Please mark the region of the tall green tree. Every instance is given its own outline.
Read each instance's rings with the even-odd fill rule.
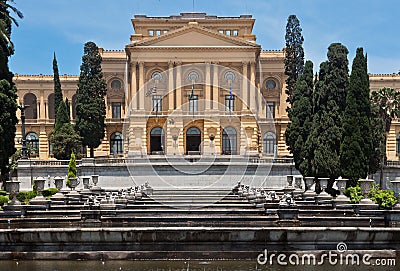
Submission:
[[[378,170],[382,170],[383,162],[385,157],[386,147],[386,127],[385,122],[381,116],[379,110],[379,106],[373,103],[371,105],[371,116],[370,120],[371,124],[371,134],[372,152],[370,158],[369,169],[369,173],[372,174],[376,173]],[[383,188],[382,183],[382,177],[380,181],[381,188]]]
[[[13,46],[11,39],[12,23],[19,25],[16,19],[10,15],[10,10],[15,13],[21,19],[23,14],[10,4],[9,3],[13,3],[13,1],[0,0],[0,176],[0,180],[4,181],[8,179],[10,170],[9,159],[15,152],[16,150],[14,142],[16,130],[15,126],[19,122],[16,116],[17,106],[17,92],[16,87],[12,80],[13,76],[13,72],[10,72],[8,64],[9,58],[14,52]]]
[[[102,59],[96,44],[92,42],[87,42],[84,47],[84,54],[82,58],[82,64],[80,68],[80,75],[78,83],[76,113],[76,129],[83,138],[83,145],[90,147],[90,157],[94,157],[94,148],[97,148],[100,144],[105,134],[105,119],[106,111],[104,98],[106,94],[106,83],[103,77],[101,65]]]
[[[305,63],[304,73],[300,75],[296,83],[293,95],[293,104],[288,114],[289,116],[290,122],[285,132],[286,142],[290,151],[293,155],[296,169],[298,169],[303,176],[310,176],[311,172],[311,166],[308,153],[305,145],[311,131],[313,112],[313,93],[314,87],[313,64],[310,60]]]
[[[331,179],[331,184],[334,179],[340,175],[340,145],[342,138],[342,117],[345,104],[346,94],[346,90],[348,86],[348,61],[347,57],[348,51],[346,47],[338,43],[334,43],[329,46],[328,51],[328,61],[321,63],[318,82],[315,85],[313,122],[311,132],[306,143],[307,148],[310,153],[312,175],[318,177],[327,177]]]
[[[369,172],[370,158],[372,151],[371,126],[370,122],[371,110],[369,78],[367,70],[367,59],[364,55],[362,48],[358,48],[353,62],[349,85],[346,98],[346,105],[343,117],[343,139],[341,143],[340,161],[341,163],[341,175],[350,180],[350,186],[355,186],[360,178],[366,177]]]
[[[61,101],[61,102],[58,107],[56,115],[54,130],[54,132],[56,132],[65,124],[70,124],[70,119],[68,114],[67,109],[66,101]]]
[[[59,71],[56,56],[55,52],[54,51],[53,64],[53,71],[54,91],[54,107],[56,111],[56,115],[57,117],[57,112],[60,105],[63,101],[63,97],[61,85],[59,75]]]
[[[292,107],[293,101],[293,95],[295,88],[295,84],[299,75],[303,74],[304,64],[304,52],[303,45],[304,39],[302,35],[302,29],[300,26],[300,22],[296,16],[297,15],[290,15],[287,20],[285,40],[286,41],[285,56],[284,62],[285,64],[285,75],[287,75],[286,83],[287,85],[286,89],[286,93],[288,97],[287,100]],[[290,110],[290,108],[287,109]]]
[[[59,106],[57,111],[54,130],[52,135],[50,141],[53,146],[53,154],[56,159],[63,160],[69,159],[71,153],[77,153],[79,156],[82,143],[82,139],[80,136],[75,130],[73,126],[70,122],[69,116],[67,110],[66,102],[62,101]]]

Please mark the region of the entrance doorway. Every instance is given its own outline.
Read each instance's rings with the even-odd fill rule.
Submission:
[[[164,152],[164,131],[163,129],[159,127],[156,127],[152,129],[150,133],[150,154],[163,154]]]
[[[186,154],[200,154],[201,135],[201,131],[197,128],[196,127],[192,127],[188,129],[186,133]]]

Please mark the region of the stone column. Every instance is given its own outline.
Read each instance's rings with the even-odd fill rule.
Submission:
[[[265,106],[266,106],[264,102],[264,98],[262,92],[262,86],[261,88],[260,83],[258,83],[257,86],[257,91],[256,89],[257,94],[258,108],[258,117],[261,118],[265,118],[266,115],[265,110]]]
[[[205,76],[205,110],[209,110],[211,107],[211,80],[210,63],[208,62],[204,65],[206,65],[205,70],[206,71]]]
[[[44,91],[40,91],[40,113],[38,110],[39,115],[39,119],[40,119],[44,120],[45,118],[45,112],[44,97]]]
[[[213,96],[212,107],[214,110],[218,110],[219,100],[219,71],[218,62],[214,62],[213,80]]]
[[[174,63],[171,61],[169,61],[168,80],[168,107],[170,112],[171,112],[175,109],[174,106],[174,98],[175,100],[174,93],[174,69],[173,71]]]
[[[242,109],[243,111],[247,111],[248,109],[248,88],[247,90],[248,82],[248,76],[247,78],[248,70],[248,62],[246,61],[247,62],[242,62],[242,71],[243,75],[242,82]]]
[[[251,62],[250,65],[250,83],[249,100],[249,108],[254,114],[255,112],[256,106],[255,108],[256,101],[255,78],[255,62]]]
[[[137,102],[138,101],[138,97],[135,97],[137,90],[137,85],[136,64],[138,63],[134,62],[131,62],[131,86],[129,98],[128,102],[128,106],[134,101],[137,103],[132,104],[132,109],[139,109]]]
[[[145,82],[144,66],[144,62],[140,61],[142,62],[139,62],[139,98],[138,96],[139,102],[139,110],[143,110],[145,109],[144,104],[145,106],[145,92],[147,92],[143,89]]]
[[[181,64],[182,66],[182,62],[176,62],[176,68],[177,72],[176,77],[176,108],[182,110],[183,110],[182,105],[182,78],[181,74],[182,70]]]

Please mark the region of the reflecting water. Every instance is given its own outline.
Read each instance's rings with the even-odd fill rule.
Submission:
[[[182,261],[97,261],[0,261],[0,271],[11,271],[189,271],[261,271],[265,270],[284,271],[324,271],[349,270],[353,271],[398,270],[395,266],[388,267],[366,266],[332,266],[328,265],[320,266],[280,266],[276,265],[270,266],[258,266],[255,261],[214,261],[210,262],[204,261],[192,261],[188,262]]]

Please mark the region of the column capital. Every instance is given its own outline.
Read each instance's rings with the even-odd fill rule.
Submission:
[[[170,69],[173,68],[174,64],[174,61],[173,60],[169,60],[168,63],[168,65]]]
[[[144,61],[139,61],[137,62],[141,68],[142,67],[144,66]]]
[[[180,60],[175,60],[175,64],[178,65],[182,65],[182,61]]]
[[[249,63],[249,61],[242,61],[242,66],[247,66]]]
[[[220,61],[211,61],[211,63],[215,65],[219,65]]]

